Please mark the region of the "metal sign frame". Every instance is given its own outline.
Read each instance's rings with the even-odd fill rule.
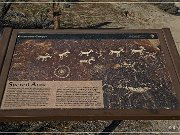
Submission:
[[[14,29],[11,34],[11,29],[6,28],[4,31],[3,36],[0,43],[0,47],[9,49],[4,49],[0,51],[0,60],[2,67],[2,71],[0,77],[0,105],[2,100],[2,99],[5,88],[6,83],[9,69],[16,41],[17,35],[20,33],[26,33],[49,34],[98,34],[105,33],[109,34],[126,33],[157,33],[161,44],[161,48],[165,55],[164,55],[167,65],[166,65],[169,71],[174,89],[177,95],[178,102],[180,103],[180,58],[170,31],[171,30],[167,28],[161,29],[148,29],[134,30],[112,29],[62,29],[58,30],[34,29]],[[0,110],[0,121],[11,121],[11,120],[15,121],[22,120],[55,120],[59,119],[64,120],[105,120],[120,120],[127,119],[125,120],[135,119],[133,120],[142,119],[149,119],[153,120],[158,119],[180,119],[180,109],[173,109],[175,110],[167,109],[39,109],[17,110]],[[10,40],[6,37],[10,37],[10,33],[11,35]],[[7,44],[9,40],[9,45]]]

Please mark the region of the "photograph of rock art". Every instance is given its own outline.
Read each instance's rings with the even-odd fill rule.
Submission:
[[[42,40],[23,39],[19,38],[16,45],[11,64],[8,80],[37,80],[35,79],[48,81],[57,80],[63,81],[64,80],[102,80],[103,86],[104,96],[106,100],[104,108],[125,109],[141,108],[156,109],[177,109],[178,105],[175,92],[172,89],[171,79],[167,70],[166,63],[163,56],[163,52],[159,43],[158,39],[131,39],[124,41],[121,39],[105,39],[101,40],[91,39],[79,40],[75,39],[67,40],[54,39]],[[54,2],[51,0],[39,0],[40,3],[8,3],[4,4],[3,2],[14,2],[14,0],[0,0],[0,29],[0,38],[4,27],[10,27],[18,29],[54,29],[55,27],[59,29],[68,28],[87,28],[94,29],[109,28],[132,29],[153,29],[170,28],[178,51],[180,55],[180,5],[179,0],[112,0],[103,0],[104,3],[95,3],[103,1],[95,0],[67,0],[63,3],[57,3],[58,17],[54,17],[53,4],[44,2]],[[28,134],[34,134],[42,132],[49,134],[57,133],[62,134],[98,134],[111,124],[111,121],[95,120],[97,121],[57,121],[38,121],[0,122],[0,133],[8,132],[15,135]],[[110,134],[179,134],[180,130],[180,120],[123,120],[116,123],[114,128],[111,127]],[[95,2],[93,3],[71,3],[73,2]],[[23,2],[35,2],[35,0],[27,0]],[[76,44],[78,49],[74,49]],[[116,99],[113,103],[111,99]],[[41,68],[36,69],[37,65]]]
[[[178,104],[176,97],[176,93],[173,91],[171,79],[169,75],[169,72],[166,66],[166,62],[160,44],[157,34],[149,33],[143,34],[96,34],[62,35],[64,34],[49,35],[44,39],[34,39],[22,38],[28,36],[26,34],[18,36],[8,76],[8,81],[83,81],[102,81],[102,85],[104,101],[104,108],[123,109],[162,109],[160,108],[169,109],[177,108]],[[141,37],[136,39],[135,37]]]

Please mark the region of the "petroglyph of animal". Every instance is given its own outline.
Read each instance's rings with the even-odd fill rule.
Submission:
[[[81,56],[84,55],[89,56],[90,53],[94,51],[91,49],[87,52],[85,52],[81,51],[79,55]]]
[[[119,49],[121,50],[115,50],[117,51],[112,50],[111,49],[109,54],[111,55],[116,54],[116,57],[120,57],[122,51],[123,52],[124,52],[122,48]]]
[[[35,59],[40,60],[42,60],[42,62],[45,61],[47,61],[48,58],[52,58],[52,56],[50,56],[47,52],[45,56],[41,55],[40,55]]]
[[[89,58],[91,59],[85,60],[80,60],[80,63],[85,63],[92,64],[92,61],[95,61],[95,58],[93,57]]]
[[[70,54],[69,50],[66,50],[66,52],[59,54],[60,59],[63,60],[63,57],[68,57],[68,54]]]
[[[131,87],[127,87],[126,85],[125,89],[130,91],[133,92],[141,93],[145,92],[151,88],[148,87],[136,87],[138,88]]]
[[[142,46],[138,47],[141,49],[138,50],[132,49],[132,53],[131,51],[132,54],[139,53],[141,55],[144,53],[142,52],[146,49]]]

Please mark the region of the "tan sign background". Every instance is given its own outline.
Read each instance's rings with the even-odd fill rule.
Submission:
[[[1,107],[1,109],[29,109],[48,108],[91,108],[95,109],[96,108],[104,108],[103,97],[102,85],[102,81],[8,81],[6,85],[5,93],[3,99]]]

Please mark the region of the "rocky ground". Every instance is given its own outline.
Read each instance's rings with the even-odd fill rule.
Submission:
[[[152,28],[162,28],[167,27],[171,28],[172,33],[178,50],[180,54],[180,26],[179,28],[180,20],[180,16],[171,15],[163,11],[156,6],[152,4],[135,4],[131,3],[127,4],[114,3],[102,4],[95,3],[93,4],[72,4],[70,8],[62,9],[61,24],[61,28],[116,28],[129,29]],[[78,132],[98,132],[102,131],[105,127],[109,125],[111,121],[102,121],[52,121],[48,122],[44,121],[32,122],[24,122],[0,123],[0,131],[11,131],[38,132]],[[1,24],[5,26],[12,26],[16,28],[53,28],[52,19],[52,15],[51,4],[31,5],[33,4],[13,4],[11,9],[6,16]],[[180,132],[180,121],[175,120],[173,121],[168,120],[154,121],[147,121],[139,120],[135,121],[131,120],[126,120],[121,123],[115,130],[115,132],[175,132]],[[129,13],[126,15],[126,11]]]

